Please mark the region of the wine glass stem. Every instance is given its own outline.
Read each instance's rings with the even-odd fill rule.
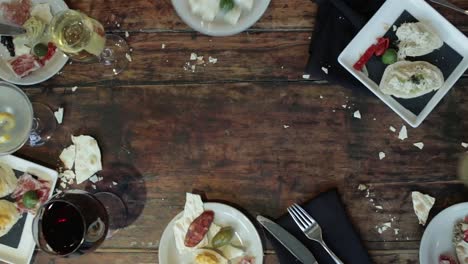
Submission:
[[[39,118],[34,117],[32,126],[29,138],[29,145],[33,147],[42,145],[45,143],[42,139],[40,135],[40,129],[39,131],[40,126],[40,122]]]
[[[111,65],[115,60],[114,52],[111,48],[107,47],[106,47],[101,54],[100,57],[101,62],[105,64],[106,65]]]

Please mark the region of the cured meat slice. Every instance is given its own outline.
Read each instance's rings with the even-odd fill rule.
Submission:
[[[40,68],[41,66],[33,55],[28,54],[24,54],[9,61],[8,62],[11,68],[15,73],[18,77],[23,77]]]
[[[44,66],[46,62],[52,58],[56,52],[57,47],[52,43],[50,41],[48,44],[48,49],[47,53],[44,57],[39,60],[39,63],[43,66]]]
[[[253,257],[248,256],[244,257],[237,262],[237,264],[254,264],[255,262],[255,258]]]
[[[204,237],[207,233],[214,219],[214,212],[212,211],[204,211],[201,215],[194,219],[194,220],[190,225],[186,235],[185,238],[184,244],[188,247],[194,247],[202,241]]]
[[[17,187],[11,196],[15,199],[18,209],[22,212],[30,212],[34,213],[37,208],[41,204],[45,203],[48,199],[51,186],[49,182],[44,180],[38,180],[29,174],[25,173],[18,180]],[[24,194],[29,191],[35,191],[39,199],[39,203],[37,204],[36,208],[30,209],[26,208],[23,203],[23,198]]]
[[[0,9],[3,10],[4,16],[9,22],[22,26],[29,18],[30,17],[31,1],[29,0],[12,0],[12,1],[8,3],[4,3],[0,4]]]

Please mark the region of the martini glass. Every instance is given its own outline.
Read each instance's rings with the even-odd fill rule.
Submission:
[[[0,156],[10,154],[18,150],[26,143],[31,146],[38,146],[43,145],[46,141],[50,139],[57,125],[52,111],[46,105],[38,103],[31,103],[26,94],[21,89],[14,85],[6,82],[0,82]]]
[[[53,43],[63,52],[74,61],[89,63],[99,62],[93,65],[93,71],[107,77],[114,77],[123,71],[128,65],[127,53],[129,52],[129,48],[125,40],[120,36],[113,34],[105,34],[104,28],[100,22],[78,11],[72,10],[66,10],[56,14],[53,18],[50,24],[49,31]]]

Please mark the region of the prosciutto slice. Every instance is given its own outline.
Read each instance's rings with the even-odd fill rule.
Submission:
[[[16,200],[17,206],[21,213],[28,212],[34,213],[40,205],[44,203],[48,200],[51,186],[49,182],[44,180],[36,179],[29,174],[25,173],[18,180],[17,187],[11,196]],[[29,191],[36,191],[40,202],[36,206],[36,208],[30,209],[26,208],[23,203],[23,198],[24,194]]]

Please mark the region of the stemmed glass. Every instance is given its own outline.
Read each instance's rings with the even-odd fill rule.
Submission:
[[[40,146],[50,139],[57,125],[52,111],[45,105],[38,103],[31,103],[26,94],[21,89],[14,85],[6,82],[0,82],[0,155],[10,154],[18,150],[27,142],[32,146]]]
[[[99,62],[93,70],[107,77],[111,77],[117,75],[125,69],[128,64],[128,60],[126,56],[129,50],[127,43],[122,37],[114,34],[105,34],[104,27],[97,21],[78,11],[72,10],[66,10],[56,14],[53,18],[49,27],[49,31],[53,43],[73,60],[81,62]]]
[[[118,228],[122,222],[126,221],[127,214],[125,206],[120,198],[114,194],[107,192],[94,194],[81,190],[68,190],[54,196],[47,202],[40,207],[33,221],[33,236],[40,249],[49,254],[65,257],[74,256],[79,256],[93,251],[100,246],[112,229]],[[125,209],[125,211],[116,211],[116,208]]]

